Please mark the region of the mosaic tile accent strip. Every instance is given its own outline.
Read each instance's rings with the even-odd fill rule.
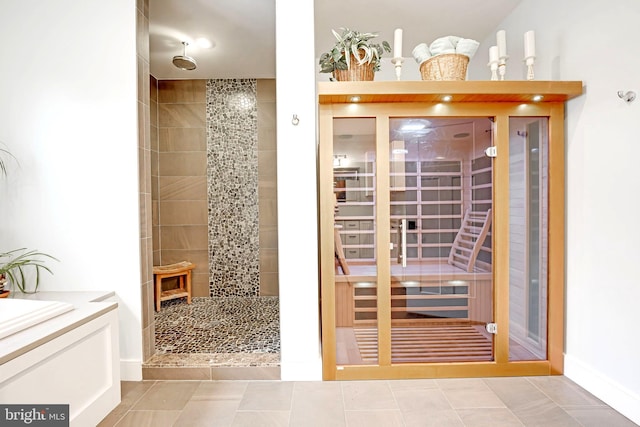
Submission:
[[[209,250],[209,292],[212,297],[247,296],[258,296],[260,291],[259,258],[258,164],[257,127],[257,81],[253,79],[215,79],[207,81],[207,158]]]
[[[280,354],[279,307],[278,297],[194,297],[190,305],[182,298],[163,302],[161,311],[155,313],[156,355],[196,353],[211,354],[237,354],[232,358],[237,361],[244,354]],[[208,355],[211,365],[221,360],[229,364],[229,356],[219,355],[214,357]]]

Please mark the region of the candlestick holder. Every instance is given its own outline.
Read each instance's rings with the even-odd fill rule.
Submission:
[[[491,72],[491,81],[497,81],[498,79],[497,71],[498,69],[498,62],[496,59],[495,61],[491,61],[487,64],[490,68]]]
[[[530,56],[525,58],[525,63],[527,67],[527,80],[534,80],[534,71],[533,67],[535,59],[535,56]]]
[[[403,61],[404,63],[404,59],[401,57],[396,57],[390,61],[394,64],[395,68],[396,79],[399,81],[401,80],[402,66]]]
[[[499,57],[498,70],[500,76],[500,80],[503,81],[505,80],[506,68],[506,63],[508,59],[508,56]]]

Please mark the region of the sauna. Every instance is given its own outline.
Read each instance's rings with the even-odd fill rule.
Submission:
[[[581,82],[464,82],[362,82],[319,83],[319,156],[323,365],[325,379],[405,378],[500,375],[546,375],[562,371],[562,324],[563,279],[564,189],[563,102],[581,93]],[[535,95],[543,96],[544,102],[532,101]]]

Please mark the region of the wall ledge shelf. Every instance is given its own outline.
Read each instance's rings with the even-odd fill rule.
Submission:
[[[318,95],[320,104],[329,104],[352,103],[352,96],[360,97],[358,103],[422,102],[443,102],[443,96],[450,95],[454,98],[449,102],[532,102],[535,95],[544,96],[540,102],[564,102],[579,96],[583,94],[583,81],[378,81],[367,82],[318,82]]]

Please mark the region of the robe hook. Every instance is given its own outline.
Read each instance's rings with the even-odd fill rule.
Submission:
[[[634,101],[636,97],[636,93],[633,91],[628,91],[626,92],[622,91],[618,91],[617,93],[618,97],[624,100],[625,102],[630,103]]]

